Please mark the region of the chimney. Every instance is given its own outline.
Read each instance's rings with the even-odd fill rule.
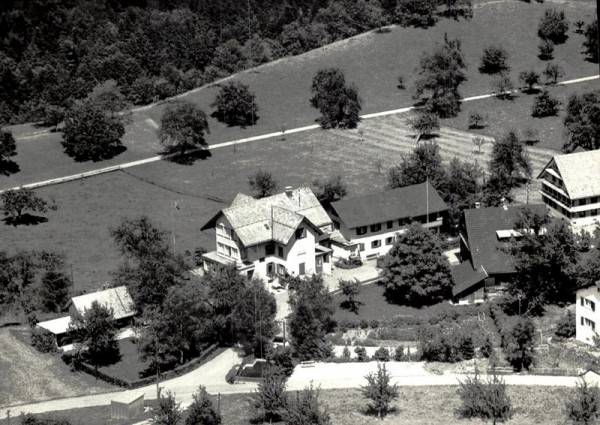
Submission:
[[[293,194],[293,190],[292,186],[286,186],[285,189],[285,194],[289,197],[287,198],[291,198]]]
[[[481,202],[475,202],[475,209],[480,209],[481,206]]]

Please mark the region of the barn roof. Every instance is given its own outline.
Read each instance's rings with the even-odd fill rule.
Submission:
[[[39,327],[47,330],[53,334],[58,335],[66,333],[71,322],[71,316],[67,316],[42,322],[40,322],[36,325]]]
[[[515,223],[524,209],[529,208],[532,212],[542,214],[546,213],[546,208],[542,203],[532,205],[515,205],[504,207],[493,207],[470,209],[464,210],[464,223],[466,231],[466,241],[471,254],[473,268],[477,269],[482,266],[489,275],[515,273],[512,255],[505,250],[507,240],[499,237],[498,231],[509,231],[514,229]],[[512,235],[512,232],[505,232]]]
[[[331,206],[343,222],[350,228],[354,228],[394,220],[422,216],[428,213],[432,214],[448,210],[446,205],[438,193],[429,182],[370,194],[358,197],[346,198],[332,203]]]

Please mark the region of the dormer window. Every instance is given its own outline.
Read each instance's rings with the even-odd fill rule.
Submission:
[[[372,232],[377,232],[381,230],[381,223],[377,223],[379,224],[374,224],[370,226],[371,233]]]
[[[295,235],[297,239],[302,239],[306,237],[306,229],[303,227],[296,229]]]
[[[367,226],[361,226],[357,228],[356,227],[356,231],[357,235],[363,235],[367,233]]]

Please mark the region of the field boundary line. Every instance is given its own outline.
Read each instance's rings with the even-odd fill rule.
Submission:
[[[161,155],[98,169],[76,174],[22,185],[0,190],[0,193],[11,190],[16,190],[24,188],[33,189],[82,179],[112,172],[164,160],[173,159],[180,154],[169,154],[167,155]],[[269,139],[318,129],[322,128],[317,124],[313,124],[292,129],[280,131],[224,142],[208,145],[188,151],[187,154],[197,153],[203,151],[209,151],[230,146]],[[396,109],[361,115],[359,119],[369,119],[405,113],[419,108],[411,106]],[[600,78],[600,74],[559,82],[555,85],[567,85],[590,81]],[[466,102],[494,97],[499,93],[489,93],[487,94],[463,98],[460,102]],[[510,93],[517,92],[520,90],[512,90],[504,93]]]

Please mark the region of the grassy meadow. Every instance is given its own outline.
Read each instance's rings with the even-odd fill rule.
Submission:
[[[564,11],[569,21],[593,19],[595,5],[592,1],[533,3],[505,1],[480,3],[476,5],[473,19],[468,21],[443,19],[433,28],[424,29],[394,27],[390,32],[371,32],[294,57],[282,59],[230,77],[248,84],[255,93],[260,110],[257,125],[244,129],[228,127],[210,118],[211,132],[207,139],[210,144],[312,124],[318,114],[308,103],[312,76],[321,68],[334,66],[343,69],[347,79],[357,85],[362,101],[362,113],[370,113],[411,105],[417,65],[422,52],[428,51],[447,34],[449,38],[460,38],[466,59],[468,81],[460,88],[464,97],[488,93],[491,88],[490,77],[479,73],[477,69],[483,48],[491,44],[500,44],[507,49],[514,81],[522,70],[535,69],[541,72],[546,64],[537,57],[538,40],[536,33],[537,23],[546,8],[553,7]],[[14,159],[22,170],[11,177],[0,176],[0,189],[65,175],[151,156],[161,151],[155,132],[165,105],[154,105],[136,109],[123,140],[128,150],[115,158],[95,164],[77,163],[64,154],[59,143],[61,135],[56,133],[32,135],[40,130],[29,125],[19,126],[14,129],[15,136],[26,136],[18,144],[18,154]],[[587,61],[581,52],[583,37],[571,29],[566,43],[555,48],[555,61],[565,70],[564,80],[597,74],[597,66]],[[209,85],[180,96],[198,104],[207,112],[217,92],[215,85]],[[407,90],[400,90],[396,87],[398,74],[403,76]],[[497,127],[504,128],[501,121]]]
[[[458,425],[477,425],[488,423],[477,419],[473,420],[459,418],[456,412],[461,403],[457,393],[458,386],[402,387],[400,382],[401,398],[396,404],[397,411],[387,416],[383,423],[390,425],[424,425],[435,424]],[[505,423],[509,425],[530,425],[534,424],[555,425],[562,425],[566,423],[565,410],[565,400],[573,392],[572,388],[510,386],[508,392],[515,410],[513,418]],[[377,418],[365,415],[362,411],[367,401],[356,388],[342,390],[322,390],[320,400],[321,404],[330,413],[333,425],[343,425],[350,424],[363,425],[379,423]],[[110,420],[110,406],[98,407],[55,412],[41,415],[43,417],[67,419],[73,425],[128,425],[135,421]],[[251,394],[222,395],[221,404],[222,423],[229,425],[251,425],[248,403]],[[0,420],[0,425],[7,425],[7,420]],[[146,415],[138,420],[149,417]]]

